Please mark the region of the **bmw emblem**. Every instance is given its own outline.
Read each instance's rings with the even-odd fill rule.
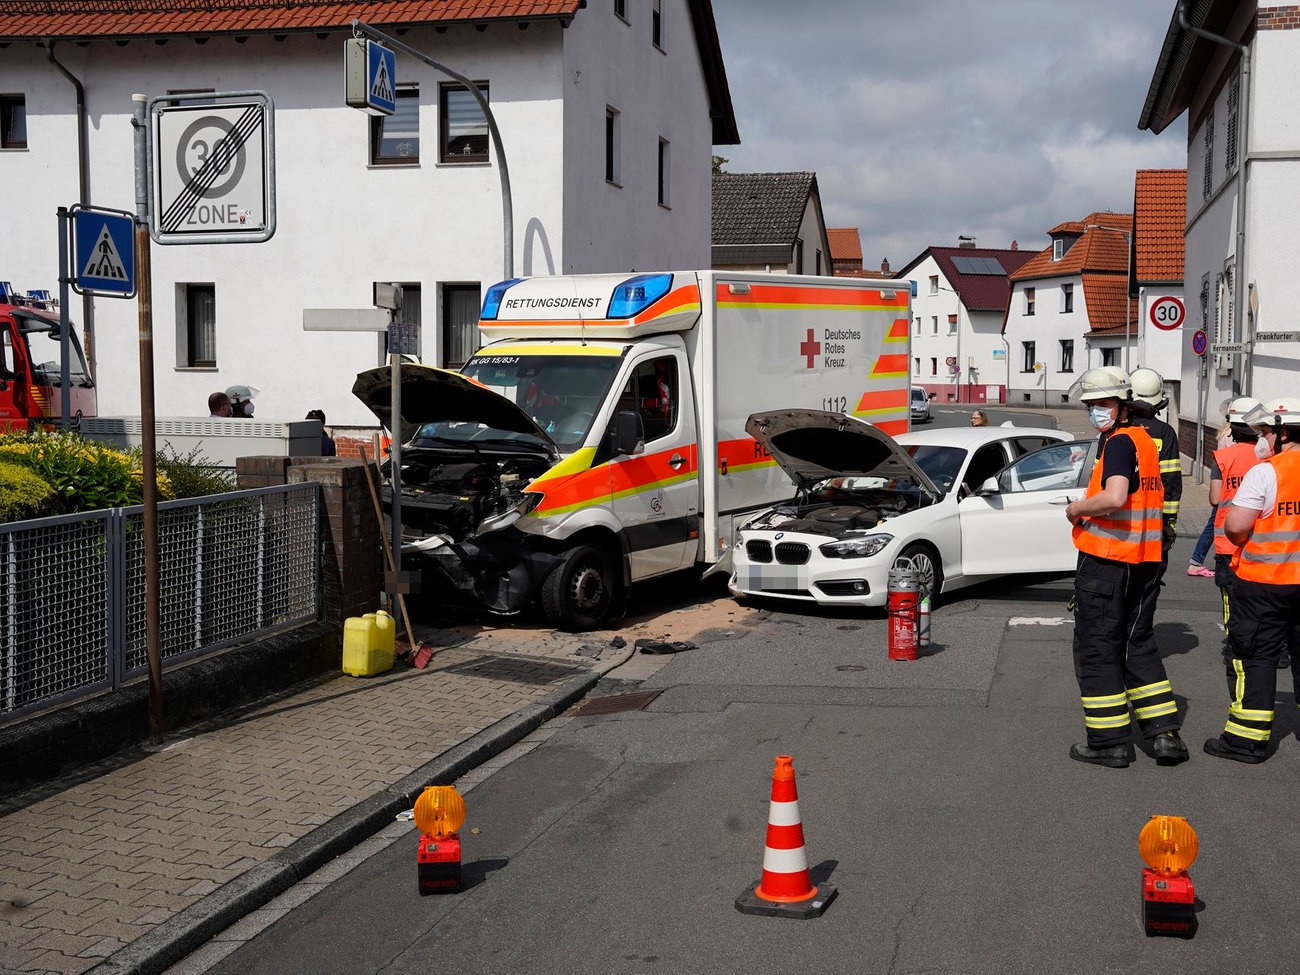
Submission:
[[[784,532],[779,532],[775,534],[774,539],[778,541],[783,538]]]

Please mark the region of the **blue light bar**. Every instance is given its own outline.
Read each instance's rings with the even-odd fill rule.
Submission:
[[[609,319],[633,317],[667,294],[672,284],[672,275],[668,273],[639,275],[620,283],[613,291],[607,316]]]
[[[498,316],[500,304],[507,290],[514,285],[520,282],[523,278],[514,278],[494,284],[487,291],[480,316],[481,320],[495,320]]]

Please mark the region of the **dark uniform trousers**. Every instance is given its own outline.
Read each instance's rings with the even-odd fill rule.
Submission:
[[[1291,653],[1293,683],[1300,687],[1300,585],[1270,585],[1236,577],[1233,581],[1231,600],[1233,615],[1229,637],[1234,657],[1226,663],[1230,702],[1224,737],[1233,747],[1258,753],[1264,753],[1270,739],[1275,705],[1277,662],[1284,653]]]
[[[1102,748],[1128,740],[1131,730],[1130,707],[1145,738],[1181,728],[1177,707],[1155,639],[1153,625],[1162,567],[1160,562],[1127,563],[1105,559],[1080,551],[1075,578],[1076,613],[1073,650],[1076,673],[1084,706],[1088,745]]]

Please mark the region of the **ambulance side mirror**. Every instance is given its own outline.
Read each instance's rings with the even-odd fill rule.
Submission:
[[[640,414],[632,411],[622,411],[615,414],[613,428],[611,435],[612,440],[611,447],[614,455],[638,455],[645,451],[644,436],[644,428]]]

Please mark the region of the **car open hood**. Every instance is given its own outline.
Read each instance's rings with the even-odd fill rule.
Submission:
[[[414,436],[420,425],[432,422],[482,422],[497,429],[535,436],[554,453],[560,452],[551,438],[514,402],[457,372],[413,363],[404,363],[400,366],[401,384],[401,439],[404,444]],[[382,366],[359,373],[351,390],[389,430],[393,429],[391,413],[391,368]]]
[[[936,499],[942,494],[899,444],[890,436],[867,422],[839,413],[801,409],[788,409],[752,414],[746,424],[746,432],[767,450],[787,474],[800,486],[835,477],[871,476],[911,482]]]

